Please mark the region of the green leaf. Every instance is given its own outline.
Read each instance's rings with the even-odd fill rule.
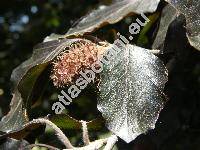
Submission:
[[[103,118],[101,117],[99,117],[95,119],[88,122],[87,124],[88,130],[98,130],[102,129],[105,125],[105,122]]]
[[[127,142],[131,142],[133,140],[139,135],[146,132],[150,129],[154,128],[160,112],[164,105],[165,101],[165,97],[162,92],[167,81],[167,71],[164,65],[161,60],[151,53],[148,49],[144,49],[136,46],[130,45],[125,46],[127,47],[120,47],[120,51],[117,55],[117,57],[112,57],[110,60],[108,65],[104,64],[104,68],[102,73],[100,74],[101,80],[99,87],[100,92],[98,100],[98,109],[102,114],[106,121],[108,129],[114,133]]]
[[[60,128],[69,130],[70,129],[76,129],[80,130],[82,127],[81,121],[77,120],[73,118],[68,115],[64,114],[58,114],[60,115],[55,115],[51,117],[50,116],[50,120]],[[87,121],[87,126],[88,130],[100,130],[103,126],[104,128],[104,122],[103,118],[99,117],[100,118],[97,118],[88,122]]]
[[[109,6],[101,6],[96,10],[93,11],[82,19],[76,26],[72,28],[67,32],[66,36],[75,35],[83,35],[84,33],[91,32],[98,28],[99,28],[103,25],[107,24],[108,23],[113,24],[119,21],[129,14],[132,13],[140,14],[143,13],[151,13],[155,11],[160,1],[161,0],[121,0],[119,1],[115,1],[114,3]]]
[[[58,114],[60,115],[55,115],[51,117],[50,116],[50,120],[60,128],[65,129],[81,129],[82,125],[80,124],[82,123],[77,120],[65,114]]]
[[[159,17],[159,13],[155,13],[149,16],[148,17],[150,21],[147,23],[141,31],[138,38],[137,43],[138,46],[143,46],[149,43],[148,36],[146,35],[147,33],[151,28],[157,20]]]

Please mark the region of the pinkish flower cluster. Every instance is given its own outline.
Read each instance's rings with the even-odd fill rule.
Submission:
[[[53,68],[51,76],[50,76],[53,81],[54,85],[58,87],[62,87],[72,82],[73,82],[75,76],[82,70],[88,68],[90,68],[92,64],[98,60],[99,56],[103,53],[105,48],[104,47],[90,41],[83,41],[85,40],[74,43],[68,48],[70,49],[63,52],[54,60],[53,64]]]

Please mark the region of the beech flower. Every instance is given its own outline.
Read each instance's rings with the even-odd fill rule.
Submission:
[[[58,87],[62,87],[68,84],[73,82],[75,76],[79,74],[79,72],[85,69],[89,69],[93,63],[97,61],[104,52],[106,47],[106,43],[102,44],[96,43],[86,40],[82,40],[74,43],[68,47],[69,49],[62,52],[57,56],[53,62],[53,68],[52,73],[50,77],[53,81],[54,86]]]

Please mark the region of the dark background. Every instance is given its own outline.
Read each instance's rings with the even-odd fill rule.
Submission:
[[[150,131],[145,135],[141,135],[134,141],[129,144],[127,144],[120,140],[117,145],[118,149],[123,150],[129,149],[138,150],[170,149],[179,150],[200,150],[200,63],[200,52],[191,47],[188,42],[185,33],[185,22],[183,17],[180,17],[171,24],[167,35],[167,39],[163,48],[164,54],[159,56],[165,63],[169,70],[169,81],[166,86],[165,93],[169,100],[161,113],[155,130]],[[6,0],[1,0],[0,3],[0,118],[9,111],[9,104],[12,97],[10,91],[11,85],[9,81],[12,70],[31,55],[33,46],[43,41],[44,38],[52,33],[63,34],[83,16],[93,9],[98,7],[101,4],[109,4],[110,0],[47,0]],[[86,91],[81,95],[82,103],[76,102],[69,107],[67,112],[72,116],[78,119],[90,120],[101,114],[96,109],[96,103],[95,92],[90,92]],[[127,36],[129,21],[134,20],[134,16],[125,19],[115,25],[109,25],[95,32],[94,35],[103,40],[113,41],[115,37],[115,31],[119,31],[123,34]],[[59,90],[52,90],[52,82],[43,95],[42,100],[33,107],[33,116],[44,116],[48,114],[53,114],[49,101],[54,101],[57,99],[56,94]],[[141,46],[149,48],[152,42],[159,21],[158,19],[147,34],[149,42]],[[59,144],[55,137],[49,137],[47,131],[46,136],[42,135],[37,139],[42,143],[51,144],[55,146]],[[69,137],[75,138],[73,143],[80,144],[80,132],[70,132]],[[101,131],[91,132],[91,137],[95,138],[102,134]],[[166,4],[162,3],[158,8],[157,13],[161,12],[162,8]],[[90,109],[86,108],[90,105]],[[101,130],[106,132],[106,129]],[[75,136],[72,134],[79,134]],[[88,88],[93,89],[93,87]]]

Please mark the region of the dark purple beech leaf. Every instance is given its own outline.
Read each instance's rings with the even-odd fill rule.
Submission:
[[[29,150],[25,148],[30,144],[26,141],[24,140],[18,140],[10,138],[7,138],[0,141],[0,149],[3,150]]]
[[[198,50],[200,50],[200,0],[165,0],[168,2],[180,13],[184,15],[186,19],[186,24],[187,34],[190,44]]]
[[[112,4],[109,6],[100,6],[98,9],[93,11],[87,15],[74,27],[70,29],[69,30],[66,34],[66,36],[75,35],[83,35],[84,33],[91,32],[105,24],[109,24],[107,23],[113,24],[119,21],[129,14],[132,13],[140,14],[143,13],[151,13],[155,11],[160,1],[161,0],[119,0],[121,1],[116,1]]]
[[[18,140],[22,140],[23,139],[34,130],[44,125],[40,123],[33,123],[27,122],[29,123],[26,123],[20,127],[19,127],[15,130],[10,131],[6,133],[4,132],[3,131],[0,135],[0,140],[7,138],[13,138]]]
[[[22,126],[17,128],[17,129],[10,131],[6,133],[3,133],[3,131],[0,135],[0,140],[8,137],[10,138],[14,138],[20,140],[24,138],[34,130],[44,125],[38,122],[29,122],[22,125]],[[66,114],[62,114],[60,115],[55,115],[46,117],[46,119],[48,119],[55,124],[60,128],[63,129],[67,129],[67,130],[71,129],[80,130],[82,129],[82,125],[81,122],[73,118]],[[92,125],[90,125],[92,123],[96,124],[101,121],[99,119],[98,122],[95,120],[88,123],[91,123],[89,124],[88,124],[88,129],[94,129],[94,126]]]
[[[29,119],[28,115],[28,111],[30,107],[32,98],[33,100],[34,91],[35,90],[40,90],[35,87],[38,87],[38,81],[50,62],[62,51],[73,42],[80,40],[81,39],[62,39],[58,40],[54,40],[47,42],[46,42],[39,44],[35,47],[31,58],[24,62],[20,65],[13,71],[11,76],[11,80],[13,84],[13,88],[12,92],[13,96],[12,100],[10,104],[10,110],[8,114],[2,118],[2,119],[0,123],[0,131],[7,132],[19,129],[21,127],[26,123],[27,123]],[[34,97],[35,100],[38,97]],[[41,94],[41,91],[37,91],[40,92]]]
[[[20,140],[24,139],[24,138],[32,132],[34,132],[32,131],[41,127],[45,125],[38,122],[29,122],[27,123],[26,123],[22,126],[17,128],[16,130],[10,131],[6,133],[2,132],[0,134],[0,140],[2,140],[8,138],[12,138]],[[82,129],[82,125],[81,121],[75,119],[66,114],[62,114],[58,115],[48,116],[48,119],[59,127],[59,128],[67,130],[73,129],[74,130],[80,130]],[[87,121],[87,126],[88,130],[98,130],[102,129],[103,126],[104,128],[104,119],[101,117],[99,117],[95,119],[88,122]]]
[[[113,57],[110,59],[108,64],[103,64],[103,70],[100,74],[101,80],[99,87],[100,92],[98,100],[98,110],[103,114],[101,115],[105,118],[108,129],[114,133],[128,143],[135,139],[139,135],[146,132],[150,129],[154,128],[160,112],[164,106],[166,100],[163,91],[165,84],[168,79],[167,70],[161,60],[150,52],[150,50],[135,46],[131,45],[127,45],[126,47],[121,47],[117,57]]]
[[[172,22],[177,17],[178,13],[174,7],[169,4],[162,10],[162,11],[160,23],[158,32],[154,41],[153,46],[152,44],[152,49],[163,49],[165,40],[169,26]]]

